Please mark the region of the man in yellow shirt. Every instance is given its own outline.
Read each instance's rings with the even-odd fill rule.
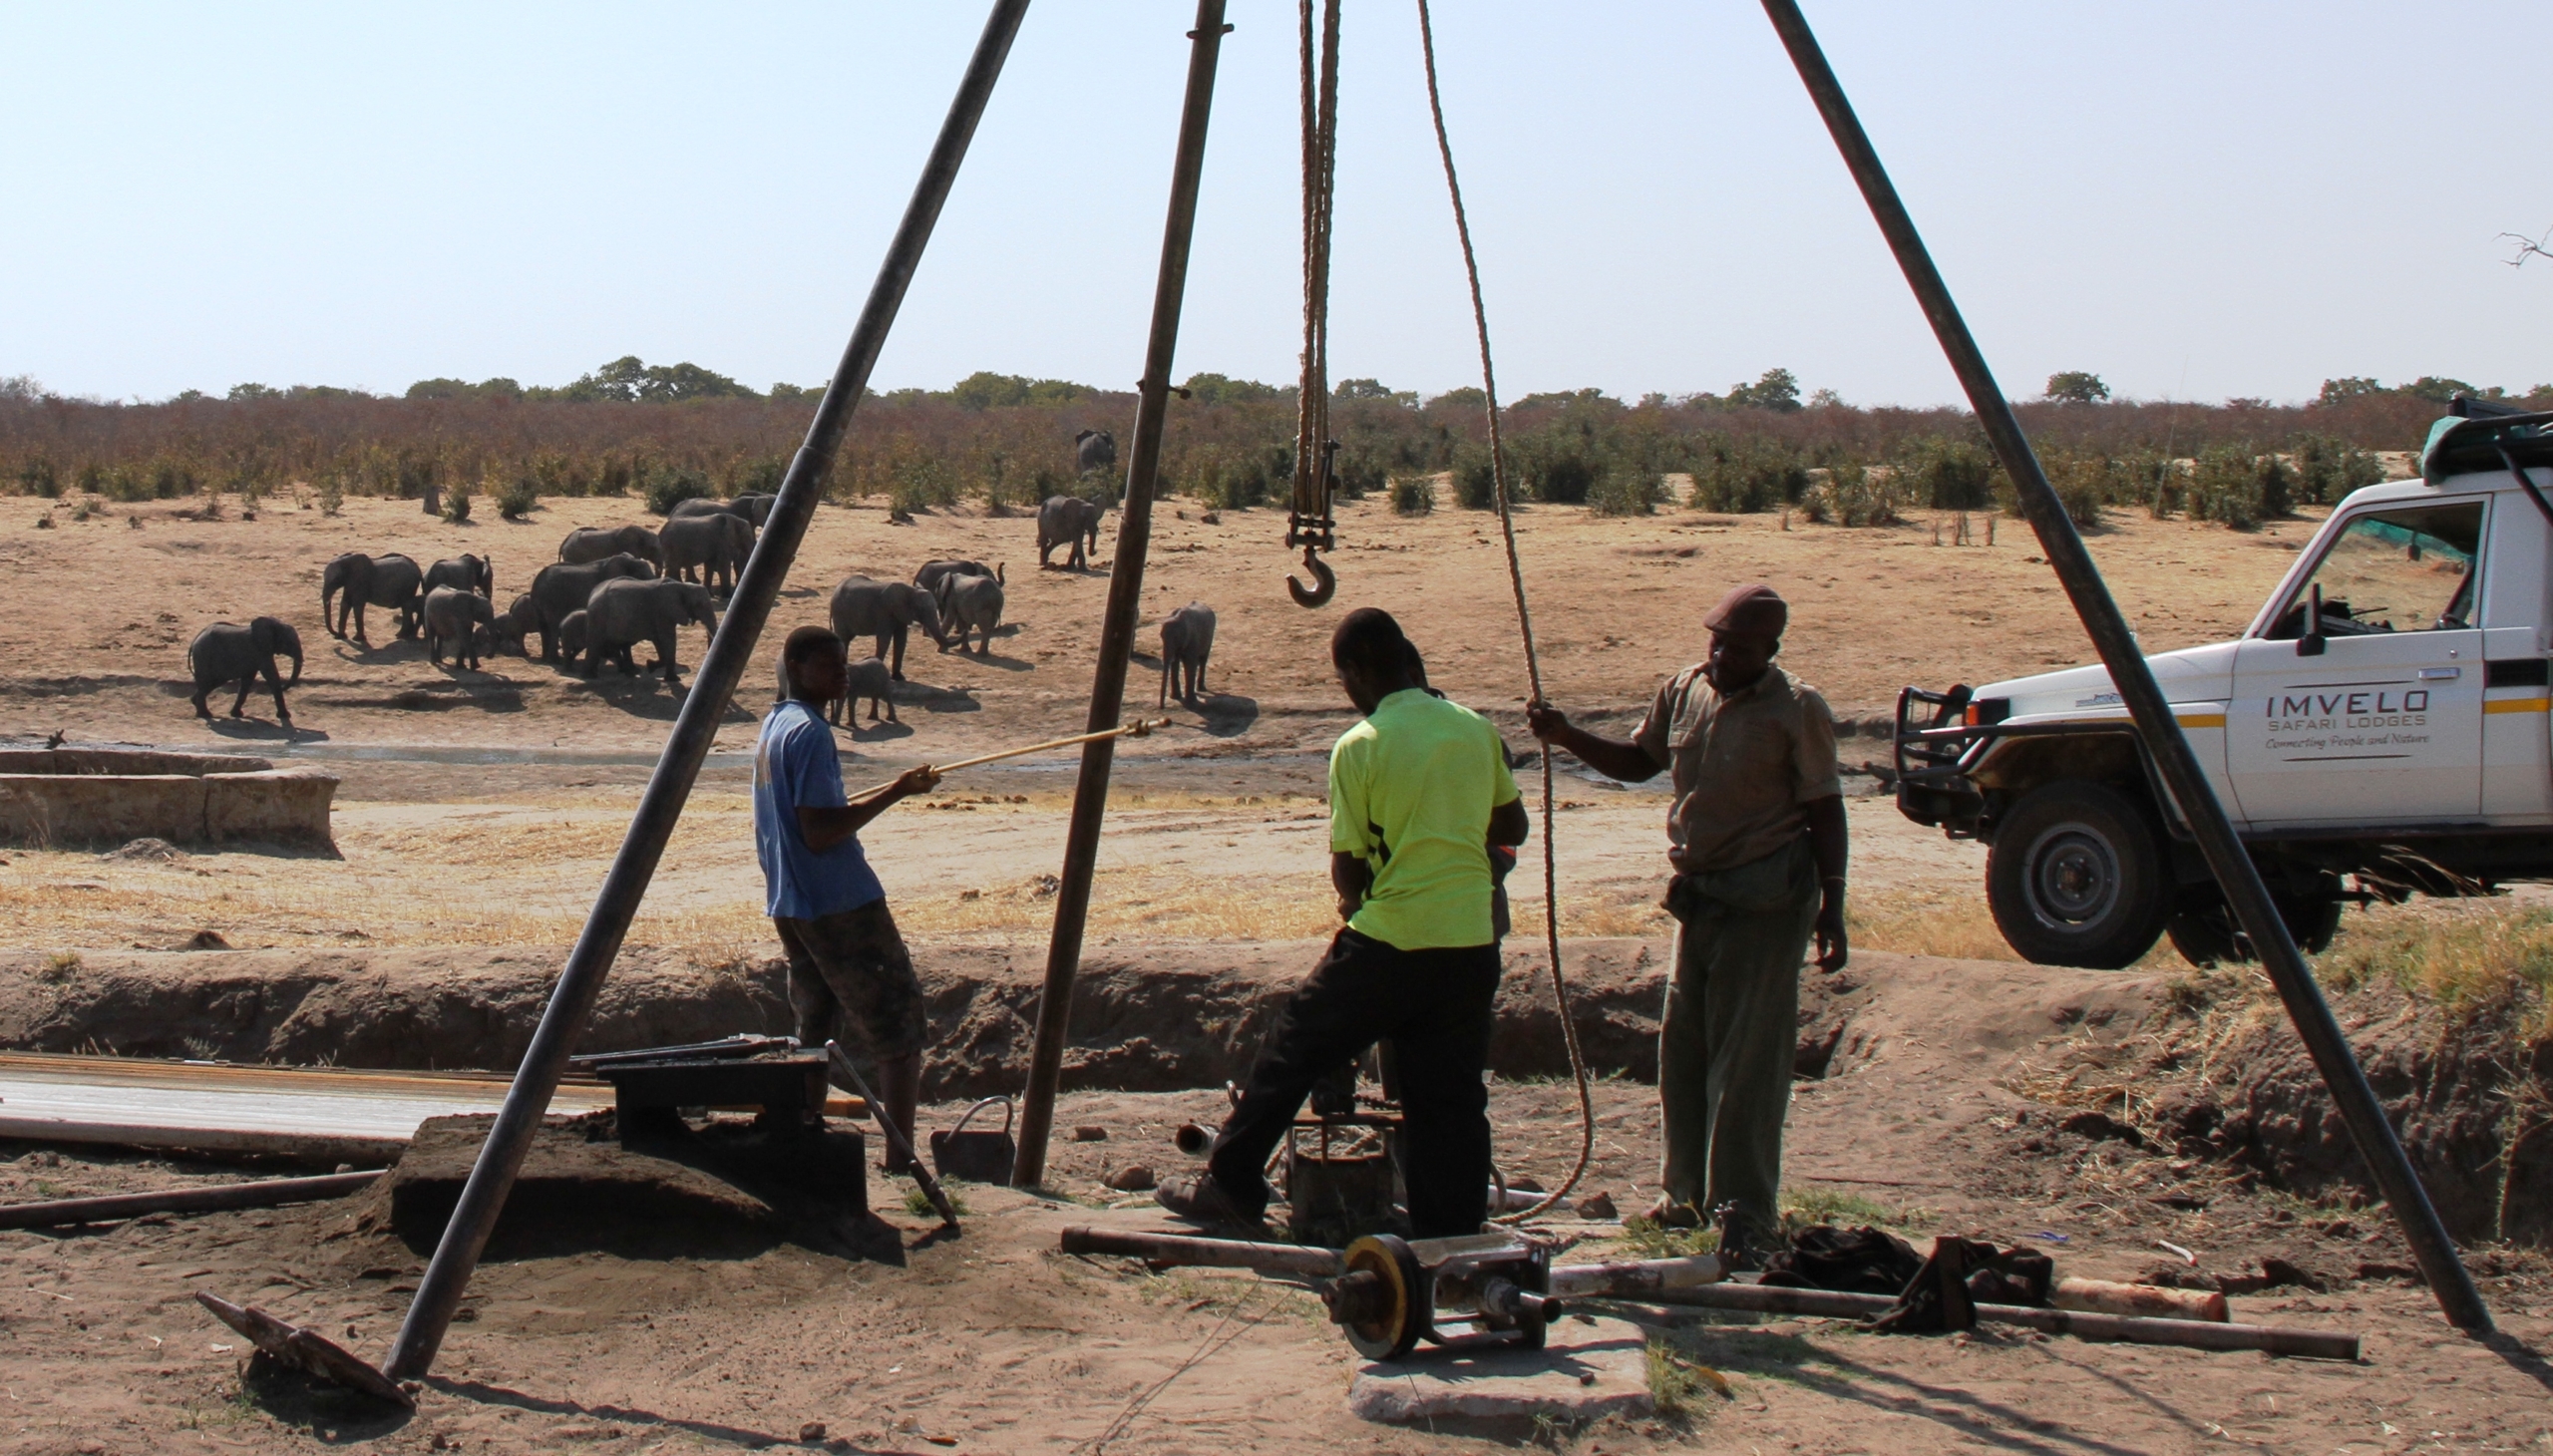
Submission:
[[[1205,1222],[1257,1223],[1272,1197],[1262,1171],[1315,1082],[1381,1039],[1393,1043],[1406,1126],[1404,1167],[1412,1232],[1419,1239],[1476,1233],[1485,1221],[1491,1152],[1484,1073],[1501,965],[1492,922],[1489,847],[1523,844],[1530,826],[1497,730],[1478,714],[1428,692],[1417,654],[1389,613],[1367,607],[1348,614],[1333,635],[1331,652],[1340,683],[1365,717],[1336,742],[1330,762],[1331,875],[1344,924],[1311,975],[1292,992],[1201,1176],[1165,1181],[1157,1197],[1172,1212]]]

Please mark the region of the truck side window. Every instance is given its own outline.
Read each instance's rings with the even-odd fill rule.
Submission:
[[[2320,585],[2323,605],[2322,634],[2331,637],[2472,628],[2477,559],[2484,506],[2474,501],[2370,511],[2351,518],[2265,635],[2272,640],[2302,637],[2313,586]]]

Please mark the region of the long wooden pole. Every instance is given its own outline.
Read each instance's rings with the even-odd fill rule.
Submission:
[[[2476,1336],[2492,1332],[2492,1318],[2344,1034],[2183,733],[2134,636],[2038,461],[1795,0],[1761,1],[1912,289],[2021,503],[2051,568],[2066,592],[2236,918],[2249,937],[2434,1295],[2451,1322]]]
[[[855,328],[690,690],[624,839],[564,968],[393,1345],[386,1372],[395,1379],[422,1377],[430,1369],[571,1052],[597,998],[805,535],[837,452],[940,213],[1028,6],[1028,0],[997,0]]]
[[[1182,117],[1125,497],[1089,709],[1088,729],[1097,736],[1117,726],[1121,713],[1151,532],[1151,515],[1222,36],[1227,32],[1224,0],[1199,0]],[[1012,1174],[1013,1186],[1034,1187],[1042,1181],[1113,759],[1114,737],[1100,736],[1085,744],[1064,859]]]

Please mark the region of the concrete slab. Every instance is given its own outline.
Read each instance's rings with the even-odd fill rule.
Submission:
[[[1362,1364],[1351,1384],[1347,1401],[1351,1414],[1369,1421],[1400,1423],[1435,1419],[1528,1420],[1538,1416],[1565,1423],[1584,1423],[1607,1415],[1643,1416],[1654,1412],[1654,1401],[1647,1387],[1645,1338],[1640,1327],[1619,1319],[1599,1318],[1587,1323],[1571,1317],[1553,1326],[1544,1350],[1451,1351],[1424,1345],[1403,1360]]]

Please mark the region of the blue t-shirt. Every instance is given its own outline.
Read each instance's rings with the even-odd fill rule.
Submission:
[[[805,703],[792,699],[775,706],[763,723],[756,751],[753,797],[757,852],[767,883],[767,913],[774,917],[806,919],[853,910],[884,899],[885,889],[868,865],[856,835],[821,853],[809,850],[794,813],[798,807],[840,807],[846,803],[838,750],[830,727]]]

